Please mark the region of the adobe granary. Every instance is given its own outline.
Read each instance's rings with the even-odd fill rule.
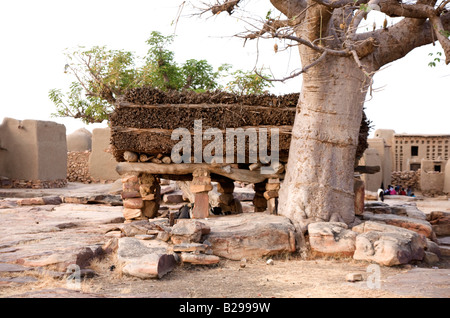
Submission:
[[[0,125],[0,188],[56,188],[65,187],[67,183],[67,156],[66,129],[64,125],[49,121],[31,120],[20,120],[9,118],[5,118]]]
[[[205,218],[209,216],[208,193],[212,188],[211,182],[217,182],[220,195],[220,210],[226,213],[240,213],[239,204],[233,197],[234,181],[253,183],[255,191],[254,205],[256,213],[268,210],[270,214],[276,214],[278,194],[289,152],[291,132],[295,117],[299,94],[290,94],[281,96],[269,95],[252,95],[240,96],[223,92],[212,92],[202,93],[170,91],[165,92],[152,88],[137,88],[129,91],[117,101],[115,110],[110,117],[112,151],[118,163],[117,171],[123,178],[124,215],[127,221],[154,218],[159,207],[160,193],[159,179],[190,181],[190,191],[195,194],[195,202],[192,213],[192,218]],[[359,145],[355,160],[357,163],[367,146],[369,123],[364,115],[360,132]],[[256,146],[252,145],[252,136],[260,143]],[[261,142],[266,142],[264,151],[261,151]],[[173,153],[174,147],[181,151]],[[274,159],[274,150],[278,154]]]

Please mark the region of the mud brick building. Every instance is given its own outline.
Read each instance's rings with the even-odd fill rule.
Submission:
[[[66,185],[67,159],[66,130],[65,126],[54,122],[33,120],[18,120],[9,118],[5,118],[3,122],[0,126],[0,173],[3,187],[36,188],[62,187]]]
[[[450,134],[433,135],[425,134],[397,134],[394,130],[380,129],[375,131],[374,138],[368,139],[369,147],[364,154],[363,160],[369,160],[374,165],[377,161],[381,168],[381,172],[377,175],[365,176],[368,191],[376,191],[383,181],[385,187],[393,182],[392,175],[401,175],[400,172],[416,172],[416,175],[410,173],[409,176],[417,177],[419,181],[415,188],[425,193],[441,194],[450,192],[450,169],[448,168],[450,145]],[[403,181],[402,187],[409,181],[396,179],[395,183]]]

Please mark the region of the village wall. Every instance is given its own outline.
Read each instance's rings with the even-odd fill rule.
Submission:
[[[116,171],[117,162],[110,150],[110,144],[111,132],[110,128],[97,128],[93,130],[92,137],[92,150],[89,159],[89,172],[91,177],[95,179],[104,180],[116,180],[120,178],[120,176]]]

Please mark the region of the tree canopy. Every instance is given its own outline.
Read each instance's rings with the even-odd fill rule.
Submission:
[[[146,42],[149,47],[147,54],[143,59],[128,50],[111,50],[104,46],[98,46],[88,49],[80,47],[74,50],[66,50],[65,55],[68,61],[63,71],[74,78],[67,93],[63,93],[61,89],[50,89],[49,97],[56,107],[54,116],[78,118],[87,123],[101,122],[108,119],[108,115],[112,112],[116,99],[130,89],[139,87],[148,86],[164,90],[190,90],[198,92],[214,90],[223,90],[239,94],[260,94],[264,92],[270,87],[271,83],[260,78],[253,71],[233,70],[231,64],[223,64],[216,70],[205,60],[190,59],[181,64],[175,62],[175,53],[169,48],[176,36],[172,35],[166,36],[154,30]]]

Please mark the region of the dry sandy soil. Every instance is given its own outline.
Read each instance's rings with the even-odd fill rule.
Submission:
[[[250,298],[400,298],[409,297],[450,298],[450,259],[443,259],[432,267],[422,263],[410,265],[387,267],[380,267],[380,283],[378,287],[372,284],[375,273],[371,271],[368,263],[343,258],[339,259],[303,259],[297,255],[274,256],[272,265],[267,264],[267,259],[249,260],[245,263],[235,261],[223,260],[217,265],[207,266],[181,265],[160,279],[143,280],[122,275],[113,254],[105,259],[93,263],[91,267],[96,273],[96,277],[83,279],[78,287],[69,284],[65,278],[53,277],[51,273],[34,271],[16,272],[0,272],[0,297],[27,298],[86,298],[90,297],[125,298]],[[450,211],[450,200],[426,200],[418,202],[417,206],[427,212],[437,210]],[[364,280],[357,282],[347,282],[345,276],[350,273],[361,273]],[[0,210],[0,219],[5,220],[15,215],[11,210]],[[0,232],[0,243],[6,240],[5,233],[11,236],[11,227],[6,228]],[[5,254],[0,251],[0,263],[4,262]],[[8,282],[12,277],[17,282]],[[35,191],[27,196],[37,195]]]

